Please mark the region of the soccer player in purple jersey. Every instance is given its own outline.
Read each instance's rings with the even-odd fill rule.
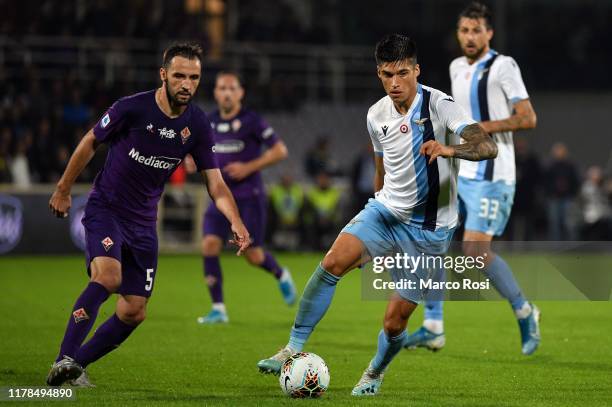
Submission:
[[[234,237],[232,241],[239,247],[239,255],[250,245],[250,236],[239,215],[238,209],[229,189],[223,180],[214,154],[210,124],[204,112],[190,102],[198,87],[201,76],[202,49],[196,44],[177,44],[168,48],[164,53],[160,75],[162,83],[161,88],[118,99],[102,117],[95,127],[84,136],[73,154],[48,204],[57,217],[66,217],[71,204],[70,190],[75,180],[91,159],[99,143],[107,143],[109,147],[106,163],[95,179],[82,220],[86,233],[86,261],[90,282],[74,304],[58,356],[47,377],[47,383],[53,387],[68,382],[77,385],[90,385],[85,368],[120,345],[145,318],[146,304],[152,292],[157,268],[158,248],[156,230],[157,205],[166,181],[187,154],[191,155],[204,180],[209,193],[219,209],[229,221]],[[119,295],[115,313],[98,328],[90,340],[82,344],[93,325],[100,307],[113,292]]]
[[[267,203],[261,170],[286,158],[288,154],[285,144],[277,136],[272,128],[256,113],[242,107],[244,92],[237,74],[229,71],[222,71],[217,75],[214,94],[218,107],[210,116],[215,145],[215,153],[224,179],[236,199],[239,210],[252,237],[252,245],[244,252],[248,262],[269,272],[277,279],[281,293],[286,303],[291,306],[295,301],[296,293],[289,271],[279,265],[273,256],[262,248],[265,232]],[[197,318],[198,322],[203,324],[224,323],[229,321],[223,298],[222,285],[222,275],[219,257],[223,244],[229,230],[229,225],[215,203],[211,203],[204,214],[202,248],[204,272],[212,301],[212,309],[207,315]],[[266,151],[261,153],[265,145]]]

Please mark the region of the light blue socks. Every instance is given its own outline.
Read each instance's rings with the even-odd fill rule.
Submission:
[[[371,363],[371,368],[377,373],[383,373],[396,354],[403,348],[403,343],[407,336],[407,332],[405,329],[400,335],[393,337],[388,336],[381,328],[378,338],[378,345],[377,352]]]
[[[317,268],[309,280],[304,290],[294,324],[291,333],[289,342],[287,346],[296,351],[301,351],[312,332],[317,324],[323,317],[330,305],[335,291],[336,285],[340,278],[328,272],[319,264]]]

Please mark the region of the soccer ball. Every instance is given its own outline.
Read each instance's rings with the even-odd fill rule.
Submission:
[[[281,387],[285,394],[295,398],[318,398],[328,389],[330,378],[328,367],[321,357],[313,353],[300,352],[292,355],[282,364],[279,382]]]

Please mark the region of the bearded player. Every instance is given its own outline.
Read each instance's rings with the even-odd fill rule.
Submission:
[[[165,183],[187,154],[191,155],[206,184],[209,194],[229,222],[240,254],[248,248],[251,238],[240,217],[236,204],[219,170],[213,151],[213,140],[210,124],[204,112],[191,102],[201,80],[202,50],[198,45],[180,44],[169,47],[164,53],[160,76],[162,83],[160,88],[119,99],[107,111],[93,129],[85,135],[75,150],[50,200],[50,209],[57,217],[66,217],[71,204],[70,190],[75,180],[91,159],[100,142],[110,146],[104,167],[95,178],[82,221],[86,234],[86,261],[90,282],[74,304],[57,358],[46,379],[50,386],[59,386],[67,382],[84,386],[91,385],[85,371],[86,367],[119,346],[145,318],[147,302],[152,293],[157,269],[158,245],[156,230],[157,206]],[[83,344],[95,321],[99,308],[114,292],[119,296],[114,314],[98,328],[90,340]]]
[[[508,264],[490,248],[493,237],[502,235],[509,218],[514,197],[516,176],[513,140],[513,132],[536,127],[536,118],[517,63],[513,58],[498,53],[490,48],[490,42],[493,36],[492,17],[486,6],[479,3],[471,3],[458,17],[457,36],[464,56],[451,61],[450,70],[453,96],[496,141],[499,152],[497,158],[479,162],[462,161],[460,165],[458,188],[460,207],[464,220],[463,250],[466,255],[475,257],[485,255],[485,273],[502,297],[508,301],[518,322],[522,354],[529,355],[536,351],[540,342],[539,309],[525,298]],[[406,343],[407,348],[424,347],[435,351],[441,349],[445,343],[442,301],[428,301],[425,305],[424,325],[409,337]]]

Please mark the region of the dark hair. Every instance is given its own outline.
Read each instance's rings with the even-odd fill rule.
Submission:
[[[479,2],[475,1],[467,6],[459,15],[459,19],[463,18],[474,19],[484,19],[486,25],[488,29],[493,29],[493,19],[492,15],[487,6]]]
[[[218,71],[215,77],[217,81],[221,76],[223,76],[227,75],[235,77],[238,81],[238,82],[242,87],[242,79],[240,75],[237,71],[229,69],[223,69],[219,71]]]
[[[375,54],[376,64],[380,65],[384,63],[402,61],[406,59],[410,60],[412,64],[416,64],[417,60],[417,50],[416,43],[409,37],[399,34],[388,34],[378,42],[375,49]]]
[[[190,60],[197,58],[200,62],[203,62],[203,51],[200,45],[193,43],[175,43],[170,46],[164,51],[163,56],[162,66],[167,69],[172,59],[176,56],[180,56],[186,58]]]

